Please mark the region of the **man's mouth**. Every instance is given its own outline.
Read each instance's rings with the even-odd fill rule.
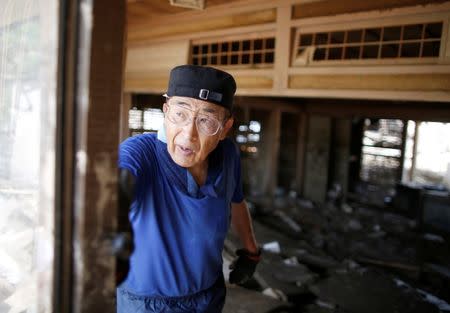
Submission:
[[[178,145],[177,146],[177,147],[181,153],[182,154],[186,156],[188,156],[194,153],[195,152],[194,150],[184,146]]]

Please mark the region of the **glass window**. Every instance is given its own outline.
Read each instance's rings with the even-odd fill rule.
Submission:
[[[54,230],[55,143],[56,111],[56,91],[58,16],[57,1],[52,0],[38,1],[24,1],[7,0],[2,2],[0,14],[0,196],[0,291],[2,312],[51,312],[53,271]]]

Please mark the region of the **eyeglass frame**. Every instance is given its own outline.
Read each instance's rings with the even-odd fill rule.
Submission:
[[[170,104],[169,101],[171,97],[167,96],[168,95],[163,95],[166,99],[165,103],[168,107],[168,109],[169,110],[171,106],[175,105],[189,111],[193,112],[194,116],[187,119],[187,123],[184,123],[184,127],[185,126],[189,123],[194,119],[195,119],[195,125],[198,132],[200,132],[205,135],[211,137],[217,135],[218,131],[222,129],[223,129],[226,122],[231,118],[231,114],[226,110],[228,114],[227,113],[223,121],[221,121],[218,119],[214,117],[207,116],[207,114],[200,113],[194,114],[198,111],[176,104]],[[215,119],[219,124],[219,125],[216,131],[212,134],[207,134],[201,131],[198,126],[197,123],[197,119],[199,116],[199,114],[206,116],[210,119]],[[183,124],[183,123],[179,124],[178,124],[170,119],[167,114],[169,111],[165,112],[165,116],[167,115],[168,120],[172,123],[176,125],[180,125]]]

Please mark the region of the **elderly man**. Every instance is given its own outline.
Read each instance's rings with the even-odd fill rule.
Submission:
[[[230,221],[240,238],[244,248],[237,251],[238,257],[230,274],[230,283],[242,283],[252,276],[260,257],[260,252],[253,234],[250,216],[242,193],[239,151],[226,135],[233,125],[233,119],[231,115],[236,84],[231,75],[215,68],[198,66],[182,65],[172,69],[164,106],[164,131],[155,134],[145,134],[127,139],[120,145],[119,162],[122,177],[132,178],[133,196],[129,215],[134,234],[134,251],[130,260],[130,270],[126,279],[117,289],[118,313],[145,312],[221,312],[225,299],[225,287],[222,270],[222,251]]]

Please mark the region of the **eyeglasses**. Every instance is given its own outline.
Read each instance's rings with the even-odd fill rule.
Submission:
[[[214,136],[223,126],[221,122],[215,118],[198,112],[197,116],[194,116],[196,111],[187,108],[179,105],[167,103],[168,107],[168,112],[167,110],[166,115],[169,121],[179,126],[186,126],[194,117],[196,125],[198,131],[205,135],[210,136]]]

